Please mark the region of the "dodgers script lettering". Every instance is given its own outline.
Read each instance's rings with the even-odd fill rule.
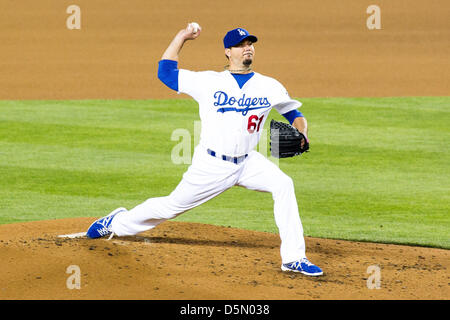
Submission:
[[[225,105],[243,107],[239,109],[235,107],[229,108],[222,108],[218,109],[218,112],[223,112],[232,111],[241,112],[244,116],[251,110],[270,107],[271,105],[267,97],[248,97],[244,94],[240,98],[232,96],[229,96],[226,92],[222,91],[217,91],[214,95],[215,103],[214,101],[214,106],[227,106]]]

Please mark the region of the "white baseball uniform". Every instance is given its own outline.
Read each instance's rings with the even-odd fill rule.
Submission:
[[[293,181],[272,162],[254,150],[259,140],[262,129],[271,109],[275,108],[282,115],[301,106],[301,103],[290,98],[285,88],[275,79],[256,73],[240,88],[230,71],[216,72],[211,71],[197,72],[180,69],[178,80],[179,92],[188,94],[198,102],[201,122],[201,132],[199,145],[195,149],[191,165],[184,174],[182,180],[169,196],[152,198],[126,212],[119,213],[112,221],[112,230],[117,236],[133,235],[150,229],[167,220],[175,217],[211,199],[234,186],[240,186],[253,190],[272,193],[274,204],[274,215],[281,239],[280,252],[283,264],[305,258],[305,246],[302,226],[298,210]]]

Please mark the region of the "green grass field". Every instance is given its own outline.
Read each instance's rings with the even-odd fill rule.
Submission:
[[[301,99],[304,105],[301,110],[308,119],[312,151],[300,157],[280,160],[280,168],[294,179],[305,236],[420,245],[450,248],[450,152],[450,97],[412,97],[408,98],[315,98]],[[194,122],[199,120],[196,103],[191,100],[155,101],[88,100],[84,101],[0,101],[0,223],[79,217],[99,217],[120,206],[131,208],[150,197],[165,196],[177,185],[189,164],[174,164],[171,160],[171,151],[179,142],[170,139],[175,129],[183,128],[194,134]],[[180,216],[175,220],[208,223],[277,233],[273,217],[273,201],[271,195],[235,187],[207,203]],[[274,109],[269,118],[283,119]]]

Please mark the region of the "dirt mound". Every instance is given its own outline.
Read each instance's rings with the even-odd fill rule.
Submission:
[[[324,276],[315,278],[280,271],[279,240],[278,234],[258,232],[201,224],[169,221],[152,230],[133,237],[107,239],[61,238],[57,236],[85,231],[93,220],[92,218],[69,219],[0,225],[0,299],[127,299],[172,300],[245,300],[363,299],[450,299],[450,285],[448,281],[448,269],[450,262],[450,250],[312,238],[306,237],[307,252],[309,259],[323,268]],[[377,266],[379,270],[379,289],[368,287],[377,285],[373,279]],[[79,289],[73,287],[76,273],[79,272]]]

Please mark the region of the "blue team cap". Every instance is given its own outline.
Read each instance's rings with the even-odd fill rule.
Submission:
[[[224,46],[225,48],[229,48],[236,45],[242,41],[247,38],[254,43],[255,42],[257,42],[257,37],[253,35],[250,35],[248,31],[242,28],[237,28],[228,32],[225,36],[223,40]]]

